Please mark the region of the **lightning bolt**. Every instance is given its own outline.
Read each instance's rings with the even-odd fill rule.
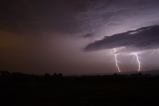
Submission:
[[[141,70],[141,63],[139,57],[140,56],[136,53],[134,53],[132,54],[136,57],[138,66],[138,72],[142,71]]]
[[[119,64],[118,58],[118,54],[116,54],[117,50],[115,47],[113,50],[115,62],[116,67],[119,73],[120,72],[121,72],[120,68],[118,62]]]
[[[115,64],[118,72],[121,72],[120,65],[119,67],[119,62],[118,58],[119,54],[118,52],[122,49],[123,49],[123,47],[121,48],[115,48],[111,49],[113,50],[114,60],[115,58]],[[139,57],[139,53],[137,52],[132,52],[134,53],[126,54],[124,55],[131,55],[135,56],[137,63],[138,67],[137,71],[140,72],[141,70],[141,62]],[[121,55],[122,55],[122,54],[121,53]]]

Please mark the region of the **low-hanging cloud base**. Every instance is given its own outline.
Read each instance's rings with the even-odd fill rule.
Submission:
[[[143,27],[136,30],[131,30],[126,32],[115,34],[111,36],[108,37],[108,36],[105,37],[101,40],[96,41],[88,45],[83,49],[86,51],[95,51],[105,49],[121,48],[123,48],[123,50],[121,49],[121,52],[135,52],[147,50],[151,49],[155,49],[159,48],[159,25],[152,25],[154,26]]]

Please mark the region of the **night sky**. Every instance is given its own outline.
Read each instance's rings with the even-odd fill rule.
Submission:
[[[122,72],[137,71],[138,64],[133,55],[134,53],[138,55],[141,63],[141,71],[155,70],[159,69],[159,4],[159,0],[37,0],[1,0],[0,7],[0,70],[7,70],[13,72],[18,72],[39,74],[48,73],[62,73],[66,75],[103,74],[118,73],[114,58],[115,55],[118,55],[118,64]]]

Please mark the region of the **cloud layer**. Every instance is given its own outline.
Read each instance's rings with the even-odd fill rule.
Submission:
[[[110,30],[112,28],[114,29],[123,26],[133,26],[139,25],[141,28],[140,24],[146,23],[159,21],[157,17],[159,16],[158,11],[158,7],[159,1],[157,0],[120,0],[75,0],[38,0],[38,2],[35,0],[16,0],[12,1],[8,0],[2,0],[0,7],[1,13],[0,22],[0,26],[1,30],[5,30],[28,33],[36,33],[40,34],[48,32],[58,32],[71,34],[72,33],[80,33],[85,34],[90,33],[94,33],[104,29]],[[129,24],[128,25],[124,24],[126,23]]]
[[[153,49],[159,48],[159,25],[155,25],[153,26],[143,27],[136,30],[133,30],[122,33],[117,34],[107,37],[104,38],[104,39],[96,41],[95,42],[88,45],[85,49],[85,51],[95,51],[105,49],[122,48],[124,48],[124,50],[133,52],[134,51],[140,51],[144,50]]]

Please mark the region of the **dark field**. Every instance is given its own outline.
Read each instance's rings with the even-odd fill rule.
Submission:
[[[49,75],[41,76],[29,75],[18,73],[12,73],[2,72],[0,78],[0,106],[146,106],[157,106],[157,102],[159,105],[159,76],[144,75],[140,74],[124,75],[98,76],[92,76],[70,77],[64,77],[60,74],[61,75]]]

